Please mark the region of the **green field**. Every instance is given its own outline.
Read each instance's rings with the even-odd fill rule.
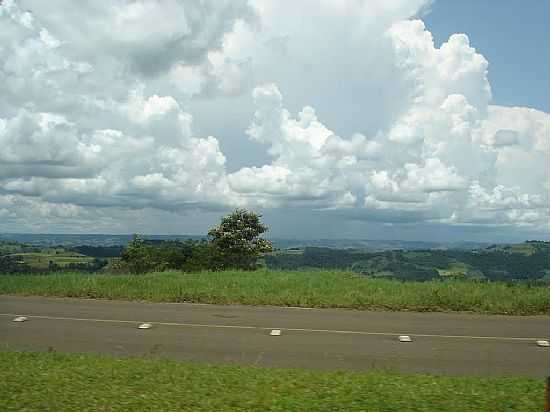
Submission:
[[[525,242],[525,243],[510,245],[496,245],[491,247],[490,250],[495,251],[500,251],[505,253],[514,254],[522,254],[527,256],[531,256],[546,245],[536,242]]]
[[[474,269],[470,266],[461,262],[457,262],[449,265],[449,267],[445,269],[436,269],[441,277],[448,277],[450,276],[455,277],[465,277]]]
[[[346,308],[376,310],[445,311],[469,311],[481,313],[526,315],[531,314],[550,314],[550,287],[533,287],[523,284],[511,285],[494,282],[488,283],[454,280],[450,281],[406,282],[384,279],[372,279],[351,273],[326,271],[300,272],[262,270],[254,272],[231,271],[184,274],[176,272],[168,272],[144,275],[72,274],[60,274],[31,276],[23,275],[0,276],[0,294],[139,300],[163,302],[181,302],[289,306],[328,308]]]
[[[419,375],[400,375],[387,372],[312,372],[299,370],[190,364],[158,359],[118,359],[89,355],[64,355],[53,353],[25,353],[0,351],[0,403],[3,412],[20,411],[34,412],[97,411],[121,412],[132,411],[182,411],[205,412],[235,411],[260,412],[272,411],[289,412],[343,411],[348,412],[370,411],[385,412],[408,411],[425,412],[542,411],[544,406],[544,381],[524,378],[476,378],[442,377]]]
[[[62,250],[47,251],[32,253],[19,253],[10,255],[24,262],[32,268],[39,269],[47,269],[51,262],[61,267],[65,267],[70,264],[89,263],[93,261],[93,258],[76,253]]]

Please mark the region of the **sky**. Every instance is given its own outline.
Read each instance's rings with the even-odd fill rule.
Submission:
[[[465,240],[500,242],[550,238],[550,55],[544,52],[550,31],[544,17],[550,15],[550,3],[536,0],[300,0],[191,0],[90,2],[23,0],[1,0],[0,11],[0,232],[203,234],[231,209],[246,208],[262,214],[274,238],[352,238],[444,241]]]

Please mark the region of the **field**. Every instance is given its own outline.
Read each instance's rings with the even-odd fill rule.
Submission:
[[[40,269],[48,269],[50,262],[62,268],[72,264],[84,264],[92,262],[93,258],[85,256],[79,253],[60,250],[51,250],[53,251],[48,251],[32,253],[21,253],[10,255],[28,264],[31,268]]]
[[[349,308],[366,310],[453,311],[470,311],[480,313],[525,315],[540,314],[550,314],[550,287],[533,287],[523,284],[512,285],[495,282],[484,283],[458,280],[421,282],[402,282],[386,279],[373,279],[351,273],[322,271],[300,272],[263,270],[254,272],[225,271],[182,274],[177,272],[170,272],[142,275],[77,274],[25,275],[0,276],[0,294],[139,300],[163,302],[181,302],[289,306],[328,308]]]
[[[89,355],[64,355],[53,353],[21,353],[0,351],[0,402],[3,412],[20,411],[62,412],[67,411],[194,411],[198,412],[239,411],[315,412],[320,411],[378,411],[455,412],[510,411],[532,412],[544,410],[544,381],[521,378],[477,378],[441,377],[417,375],[404,376],[388,372],[311,372],[299,370],[189,364],[157,359],[118,359]]]
[[[468,274],[472,272],[472,267],[461,262],[457,262],[449,265],[449,267],[445,269],[436,269],[441,277],[446,277],[450,277],[448,276],[455,277],[464,276],[465,278]]]

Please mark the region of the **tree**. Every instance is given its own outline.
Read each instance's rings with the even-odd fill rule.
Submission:
[[[167,270],[178,270],[188,272],[205,270],[211,268],[211,245],[204,241],[197,241],[189,240],[184,242],[178,241],[158,241],[146,240],[135,234],[133,240],[122,250],[121,259],[115,270],[122,273],[127,272],[135,274],[140,274],[150,272],[161,272]]]
[[[159,263],[158,258],[150,246],[146,244],[145,240],[140,235],[134,235],[132,240],[128,244],[121,254],[121,260],[124,266],[130,273],[137,274],[155,271],[161,269]]]
[[[224,269],[231,268],[247,270],[252,270],[257,268],[258,258],[264,253],[271,252],[273,249],[271,242],[259,236],[268,231],[268,227],[260,221],[261,216],[245,209],[237,209],[230,214],[222,218],[220,224],[209,231],[208,234],[210,238],[214,255],[213,259],[215,263],[216,269]]]

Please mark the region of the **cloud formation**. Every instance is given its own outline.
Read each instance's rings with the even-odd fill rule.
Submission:
[[[126,1],[80,5],[60,0],[54,5],[32,0],[3,0],[0,11],[0,229],[41,230],[78,224],[83,231],[101,228],[131,232],[130,226],[116,226],[121,216],[157,217],[157,211],[214,210],[237,206],[271,209],[305,208],[352,219],[388,223],[420,222],[453,226],[483,225],[550,231],[550,115],[533,109],[493,106],[487,60],[475,50],[466,34],[454,34],[438,48],[418,14],[432,3],[426,0],[322,1],[305,0],[292,6],[296,12],[288,16],[282,1]],[[229,135],[199,136],[192,112],[198,106],[210,116],[207,121],[221,125],[225,120],[217,108],[222,101],[225,106],[256,107],[242,116],[241,144],[263,145],[270,160],[262,164],[244,154],[236,170],[229,170],[222,147],[231,141]]]

